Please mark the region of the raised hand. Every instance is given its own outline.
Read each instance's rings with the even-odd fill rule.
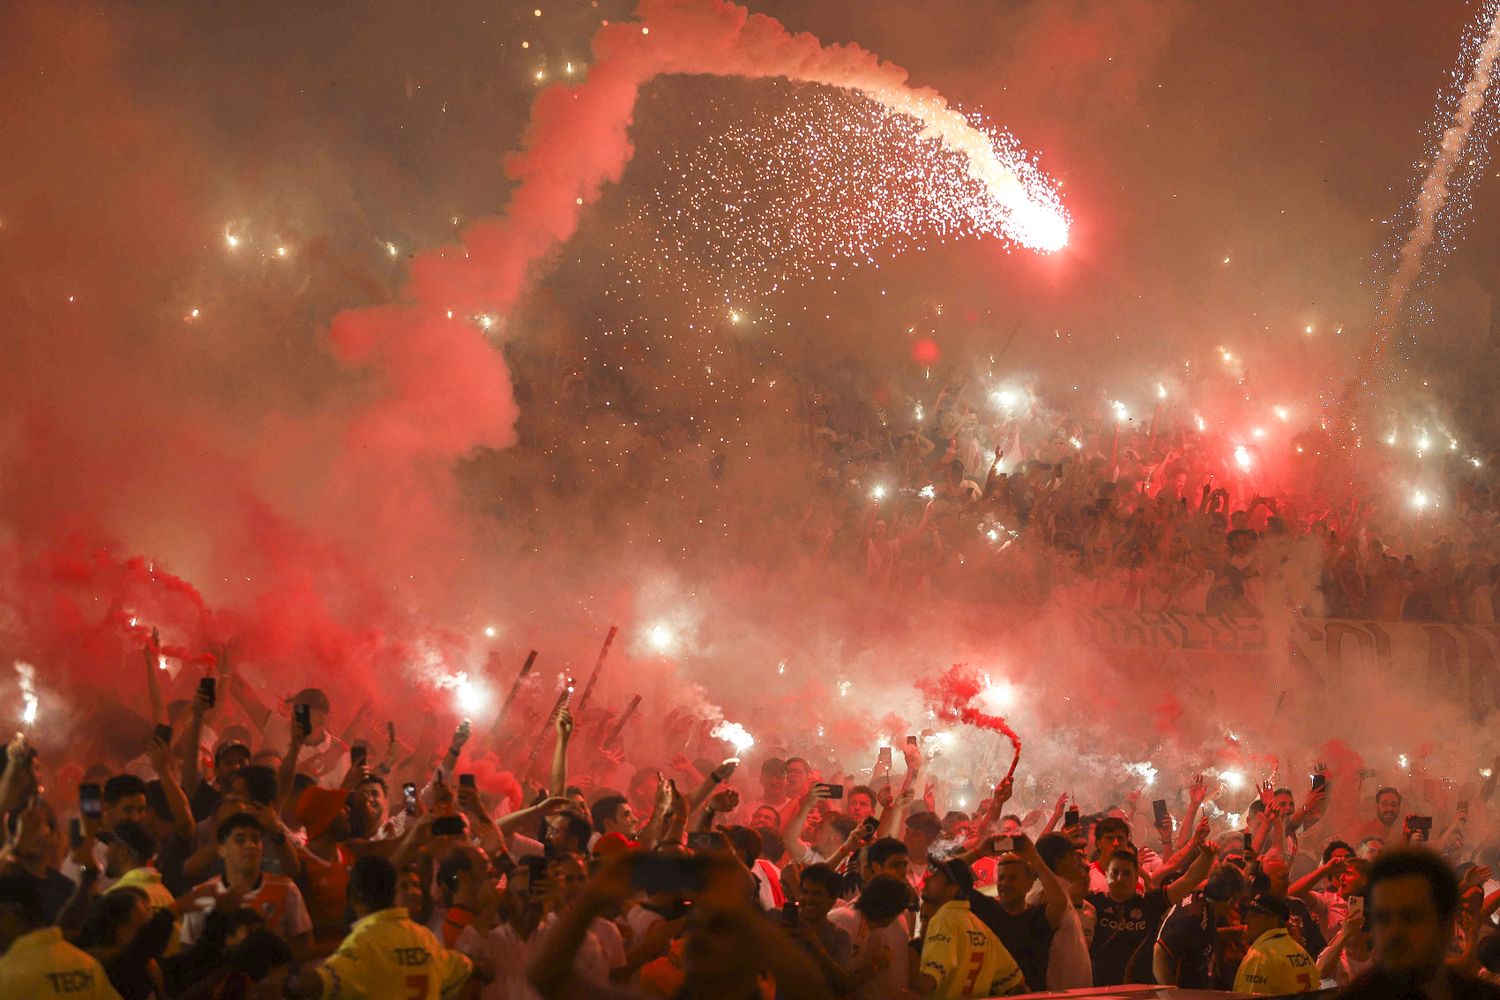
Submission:
[[[708,801],[708,807],[713,813],[725,814],[733,812],[738,806],[740,802],[740,794],[733,788],[724,788],[712,795]]]
[[[1194,775],[1189,786],[1189,791],[1190,801],[1195,804],[1200,805],[1206,797],[1207,789],[1205,777],[1202,773]]]

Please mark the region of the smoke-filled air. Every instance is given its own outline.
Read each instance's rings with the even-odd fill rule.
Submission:
[[[1500,708],[1500,270],[1500,180],[1494,165],[1498,0],[1377,0],[1353,16],[1320,4],[1104,0],[940,3],[639,0],[278,5],[175,3],[12,3],[0,9],[0,672],[0,729],[15,737],[0,791],[14,846],[45,825],[63,875],[88,896],[87,853],[137,836],[110,832],[134,774],[161,823],[145,856],[163,876],[179,944],[157,956],[157,996],[182,996],[207,970],[290,995],[342,996],[333,947],[377,907],[370,857],[420,874],[406,915],[455,950],[441,913],[467,907],[511,928],[532,963],[465,951],[477,996],[564,995],[545,971],[573,903],[561,868],[574,853],[598,875],[614,848],[732,849],[772,912],[810,890],[800,865],[829,864],[847,901],[872,886],[871,842],[900,839],[916,872],[908,933],[942,925],[942,886],[995,896],[992,836],[1068,836],[1103,882],[1119,818],[1147,889],[1212,880],[1234,850],[1286,864],[1296,890],[1334,843],[1433,841],[1452,865],[1500,863],[1494,728]],[[312,918],[268,929],[299,961],[205,958],[236,932],[209,919],[240,879],[233,831],[251,827]],[[1142,982],[1240,989],[1233,966],[1216,982],[1165,981],[1100,944],[1090,973],[1035,965],[997,929],[1019,972],[995,993]],[[127,997],[107,906],[102,894],[49,915]],[[670,953],[634,916],[637,899],[606,917],[626,930],[609,982],[652,993],[648,963]],[[829,994],[878,1000],[924,989],[927,960],[857,978],[861,928]],[[770,942],[749,974],[803,981]],[[690,963],[683,995],[740,995]],[[1402,796],[1399,818],[1376,806],[1377,788]]]

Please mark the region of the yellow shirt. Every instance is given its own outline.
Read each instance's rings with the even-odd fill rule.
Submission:
[[[1241,962],[1234,984],[1234,992],[1273,995],[1281,995],[1312,991],[1319,986],[1319,978],[1314,961],[1283,927],[1262,934],[1251,946]]]
[[[0,960],[0,998],[36,998],[65,997],[69,1000],[122,1000],[110,982],[101,964],[91,956],[64,941],[59,927],[47,927],[23,935],[15,940]]]
[[[989,928],[972,913],[968,901],[954,900],[943,905],[928,923],[921,955],[920,973],[934,979],[938,985],[931,995],[935,1000],[958,1000],[964,998],[997,996],[1025,991],[1025,982],[1018,965],[1005,947]]]
[[[357,998],[404,1000],[436,1000],[453,993],[467,981],[473,969],[470,960],[459,952],[447,950],[428,929],[411,921],[404,907],[395,907],[374,913],[358,921],[336,951],[319,969],[323,1000],[343,1000]]]

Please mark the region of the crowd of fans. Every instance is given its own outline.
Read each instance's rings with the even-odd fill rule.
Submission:
[[[1434,817],[1415,813],[1400,789],[1341,786],[1322,768],[1302,791],[1267,783],[1240,798],[1200,776],[1137,815],[1143,794],[1081,810],[1068,796],[1018,807],[1008,777],[971,811],[934,797],[916,738],[881,753],[869,768],[826,775],[804,757],[685,758],[627,765],[620,740],[578,726],[564,701],[545,724],[551,754],[523,758],[525,742],[458,724],[446,744],[413,748],[388,724],[357,716],[341,737],[329,730],[330,698],[313,687],[268,706],[221,647],[214,670],[164,706],[135,758],[88,762],[54,759],[41,732],[8,743],[0,792],[6,835],[0,862],[0,996],[168,998],[319,997],[749,997],[964,998],[1141,982],[1278,995],[1336,983],[1358,996],[1500,996],[1489,983],[1500,966],[1500,883],[1489,811],[1493,781]],[[505,773],[480,764],[479,746],[517,764]],[[1242,814],[1209,807],[1212,799],[1243,807]],[[145,672],[162,685],[149,646]]]
[[[1092,421],[1081,412],[1051,413],[1023,390],[1003,390],[1001,403],[969,380],[944,386],[928,406],[917,405],[915,427],[854,392],[817,393],[807,412],[807,445],[827,488],[794,525],[807,557],[860,572],[876,587],[1026,603],[1054,598],[1089,607],[1253,615],[1276,609],[1319,616],[1494,624],[1496,583],[1500,578],[1500,513],[1487,461],[1435,436],[1419,464],[1433,484],[1413,488],[1411,472],[1396,463],[1412,442],[1359,441],[1363,465],[1392,473],[1390,490],[1362,488],[1331,496],[1321,484],[1345,479],[1308,475],[1329,439],[1293,438],[1289,426],[1273,420],[1280,436],[1264,445],[1251,434],[1235,440],[1176,410],[1138,421],[1101,406]]]

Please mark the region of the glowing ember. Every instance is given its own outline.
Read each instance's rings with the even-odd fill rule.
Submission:
[[[1241,471],[1248,471],[1252,464],[1252,457],[1246,446],[1240,445],[1234,449],[1234,460],[1236,464]]]

